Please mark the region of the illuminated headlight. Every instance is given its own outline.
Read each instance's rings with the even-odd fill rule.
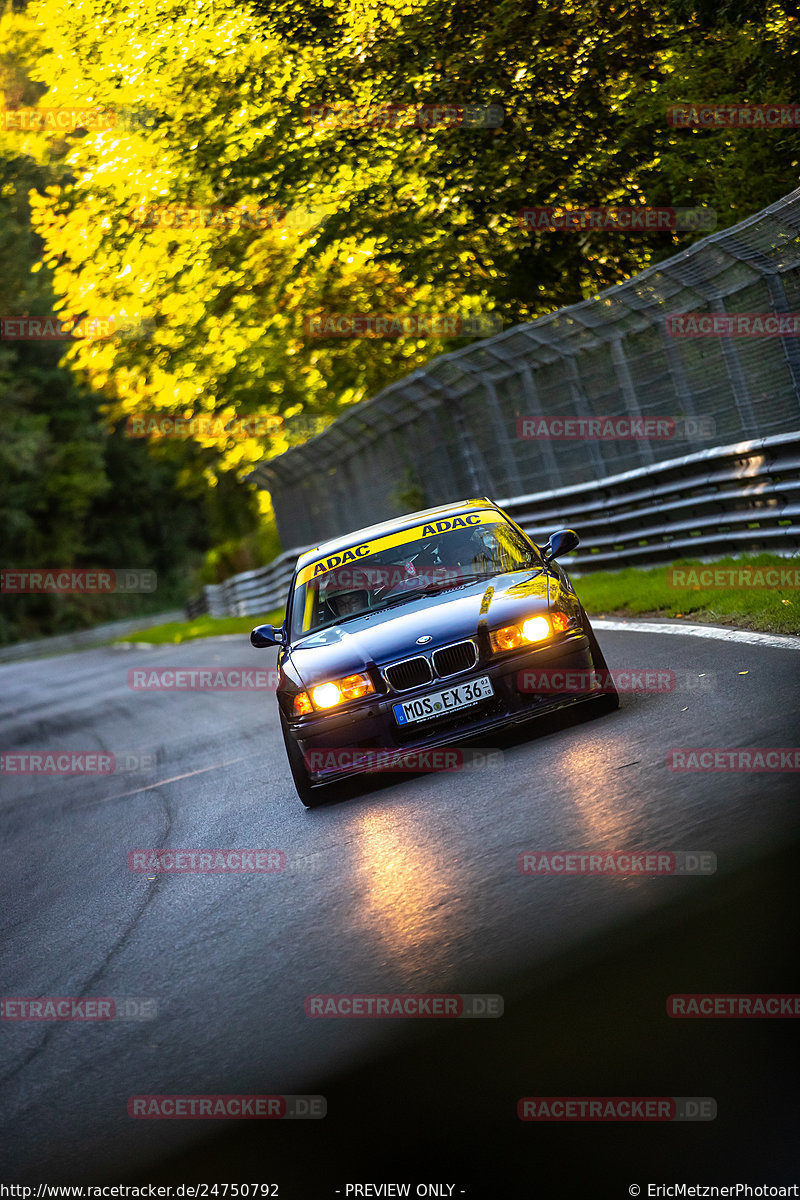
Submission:
[[[311,691],[311,700],[315,708],[323,710],[330,709],[348,701],[361,698],[375,691],[373,684],[368,675],[364,674],[353,674],[338,680],[325,682],[314,687]]]
[[[329,682],[313,688],[312,695],[314,706],[321,709],[333,707],[341,703],[343,698],[340,687],[335,682]]]
[[[543,641],[552,635],[551,623],[544,616],[537,616],[528,619],[520,625],[512,625],[493,631],[490,636],[493,651],[497,653],[514,649],[525,645]]]
[[[551,627],[546,617],[541,616],[537,616],[526,621],[522,626],[522,635],[524,640],[531,643],[543,640],[551,635]]]

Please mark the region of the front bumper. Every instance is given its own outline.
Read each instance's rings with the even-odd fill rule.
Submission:
[[[310,717],[290,723],[289,730],[304,755],[311,751],[380,750],[382,769],[391,769],[392,764],[411,752],[432,749],[526,722],[564,707],[584,702],[597,693],[535,694],[519,689],[519,677],[523,672],[555,667],[564,670],[589,670],[593,665],[588,637],[582,633],[575,633],[555,643],[474,667],[470,671],[405,692],[371,697],[342,712]],[[394,704],[453,686],[459,686],[486,675],[491,680],[494,693],[489,699],[442,717],[404,727],[398,725],[392,710]],[[311,785],[324,784],[364,773],[370,766],[337,764],[320,770],[308,769]],[[344,754],[340,757],[347,761],[351,756]]]

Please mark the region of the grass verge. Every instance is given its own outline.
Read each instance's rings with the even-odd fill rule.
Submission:
[[[753,579],[773,568],[784,572],[788,570],[800,581],[800,559],[766,554],[722,558],[711,563],[693,559],[682,559],[654,569],[629,568],[618,571],[601,571],[588,573],[573,580],[581,600],[589,615],[654,616],[684,618],[696,623],[710,623],[775,633],[800,633],[800,588],[757,586],[714,588],[691,585],[689,571],[720,570],[750,568]],[[668,583],[670,567],[687,571],[686,586],[676,587]]]
[[[267,623],[280,625],[283,620],[284,613],[282,609],[260,616],[215,618],[205,615],[183,622],[174,622],[149,628],[127,635],[115,640],[126,643],[175,644],[200,638],[231,634],[247,634],[257,625]]]

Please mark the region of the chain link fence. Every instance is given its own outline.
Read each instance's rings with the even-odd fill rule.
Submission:
[[[800,430],[800,338],[794,334],[741,336],[741,328],[760,328],[742,315],[738,335],[699,336],[691,321],[676,329],[675,314],[702,314],[719,322],[727,315],[800,313],[800,188],[753,217],[695,243],[692,247],[595,297],[445,355],[358,405],[308,442],[259,465],[250,478],[271,493],[283,546],[305,546],[405,512],[473,496],[517,498],[598,480],[712,448]],[[523,437],[530,417],[585,419],[628,418],[634,423],[658,417],[671,423],[669,437]]]

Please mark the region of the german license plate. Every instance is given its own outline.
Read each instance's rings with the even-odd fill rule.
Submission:
[[[491,697],[494,693],[489,677],[482,677],[445,690],[393,705],[393,711],[399,726],[432,719],[469,706]]]

